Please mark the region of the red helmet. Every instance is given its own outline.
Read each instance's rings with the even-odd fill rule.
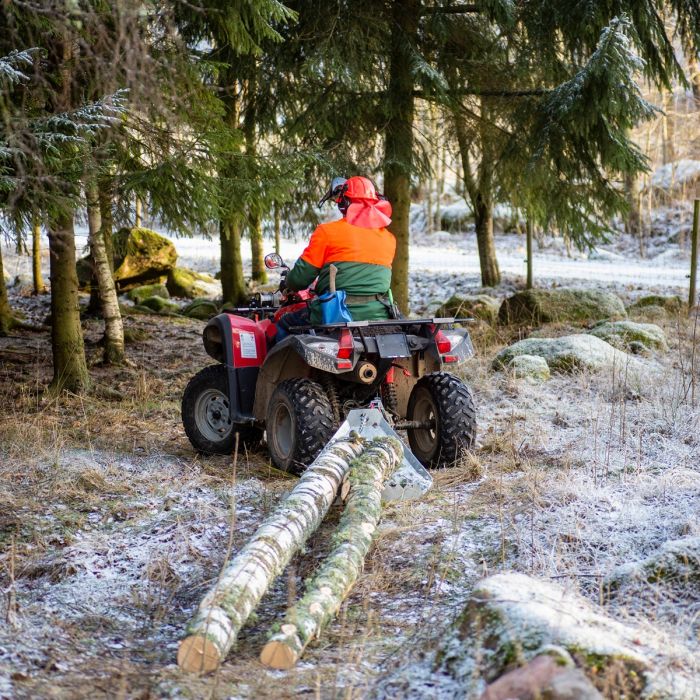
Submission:
[[[360,176],[353,176],[346,181],[343,194],[352,201],[363,200],[374,202],[379,201],[374,184],[367,178]]]

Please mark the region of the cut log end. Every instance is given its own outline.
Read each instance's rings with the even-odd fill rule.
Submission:
[[[215,644],[205,637],[197,635],[193,635],[184,639],[180,644],[178,651],[177,660],[178,664],[183,670],[194,673],[208,673],[217,669],[221,662],[221,655]]]
[[[260,660],[263,665],[276,669],[285,670],[292,668],[296,663],[299,657],[290,647],[282,642],[271,640],[263,648],[260,656]]]

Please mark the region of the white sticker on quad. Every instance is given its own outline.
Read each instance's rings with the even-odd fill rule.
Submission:
[[[256,359],[258,356],[254,333],[239,330],[238,333],[240,341],[240,347],[241,357],[248,359]]]

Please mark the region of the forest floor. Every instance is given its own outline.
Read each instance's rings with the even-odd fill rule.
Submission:
[[[215,675],[198,679],[179,672],[174,659],[184,626],[206,588],[221,570],[230,532],[238,549],[295,480],[271,469],[265,452],[204,459],[194,453],[181,428],[178,404],[188,377],[210,362],[201,345],[202,322],[181,318],[136,315],[126,317],[131,367],[114,370],[97,365],[100,322],[88,320],[84,325],[93,379],[122,393],[121,402],[90,396],[52,400],[41,394],[51,375],[49,332],[18,331],[0,341],[0,554],[0,697],[93,698],[375,698],[382,681],[401,671],[404,697],[464,698],[466,689],[434,671],[431,654],[480,577],[511,569],[555,581],[598,602],[604,577],[619,565],[645,557],[667,540],[700,533],[700,387],[695,387],[697,369],[689,363],[695,327],[682,317],[664,323],[671,351],[646,361],[649,382],[633,392],[606,374],[557,375],[540,385],[491,371],[492,356],[515,335],[481,326],[474,332],[477,355],[461,373],[476,392],[480,433],[475,451],[455,467],[435,473],[435,486],[421,501],[389,505],[364,573],[336,620],[290,673],[265,670],[257,660],[268,630],[325,551],[336,511],[267,595],[255,618],[243,629],[238,646]],[[605,606],[619,620],[634,620],[650,637],[672,639],[696,651],[700,627],[700,603],[647,588],[631,591]],[[11,302],[37,324],[48,314],[48,297],[12,297]],[[627,300],[656,285],[639,283],[626,290]],[[559,335],[567,329],[552,326],[547,333]]]

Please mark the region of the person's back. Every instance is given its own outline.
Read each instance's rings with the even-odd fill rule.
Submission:
[[[335,283],[336,289],[345,291],[347,306],[353,320],[371,320],[392,318],[391,279],[391,268],[396,248],[395,238],[385,227],[390,221],[391,206],[386,200],[377,195],[370,180],[355,176],[332,187],[326,198],[334,198],[344,216],[339,220],[319,225],[313,233],[306,249],[287,276],[286,286],[293,290],[305,289],[318,277],[316,291],[319,295],[330,291],[330,265],[337,269]],[[311,302],[310,307],[310,321],[314,324],[322,323],[319,302]]]

